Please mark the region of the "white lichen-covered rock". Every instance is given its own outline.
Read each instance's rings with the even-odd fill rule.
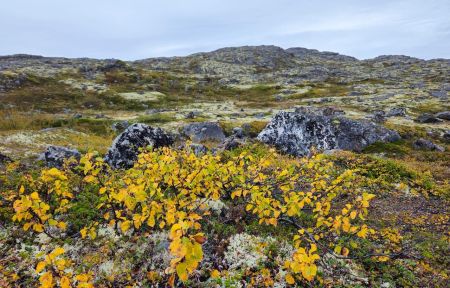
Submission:
[[[308,155],[312,147],[322,150],[340,149],[347,150],[360,151],[367,146],[376,142],[390,142],[399,140],[401,136],[396,132],[367,121],[362,121],[352,120],[336,114],[327,115],[324,113],[320,114],[305,112],[279,112],[258,136],[258,140],[273,146],[286,153],[297,156],[301,156]]]
[[[137,123],[130,126],[114,140],[105,157],[105,161],[113,168],[131,168],[136,160],[139,153],[139,149],[149,146],[156,148],[173,145],[173,137],[160,128],[154,128],[141,123]]]

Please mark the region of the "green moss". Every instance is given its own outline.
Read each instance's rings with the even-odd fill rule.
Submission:
[[[141,123],[149,124],[160,123],[166,123],[171,122],[176,120],[176,117],[173,115],[166,114],[160,113],[155,113],[155,114],[139,116],[136,120],[136,122]]]

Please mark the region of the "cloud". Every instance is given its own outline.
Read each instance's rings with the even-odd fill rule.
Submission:
[[[47,0],[17,0],[4,2],[0,11],[0,40],[0,54],[27,53],[54,56],[135,59],[158,56],[186,55],[195,52],[211,50],[226,46],[272,44],[286,48],[296,46],[339,52],[362,58],[372,57],[382,54],[404,54],[423,58],[450,57],[450,19],[450,2],[446,0],[394,0],[366,1],[346,0],[342,1],[266,0],[155,0],[151,1],[145,0],[124,1],[120,0],[79,0],[75,1]]]

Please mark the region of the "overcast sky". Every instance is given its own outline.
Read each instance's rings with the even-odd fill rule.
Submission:
[[[213,50],[227,46],[258,45],[276,45],[284,48],[303,47],[342,53],[362,59],[385,54],[403,54],[427,59],[434,58],[450,58],[450,0],[269,0],[73,0],[2,0],[0,11],[0,55],[22,53],[54,56],[108,58],[131,60],[159,56],[181,56],[196,52]]]

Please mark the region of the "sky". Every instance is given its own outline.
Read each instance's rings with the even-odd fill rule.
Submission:
[[[300,47],[337,52],[363,59],[389,54],[402,54],[426,59],[437,58],[450,58],[450,0],[252,0],[0,0],[0,55],[24,53],[48,56],[111,58],[131,60],[163,56],[182,56],[197,52],[211,51],[223,47],[251,45],[275,45],[283,48]]]

